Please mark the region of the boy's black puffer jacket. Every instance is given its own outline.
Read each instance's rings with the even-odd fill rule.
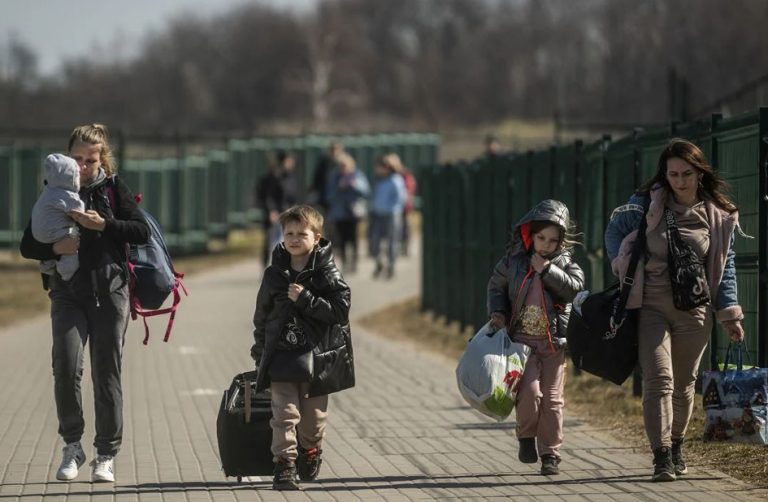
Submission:
[[[295,315],[313,347],[314,359],[314,376],[309,388],[309,396],[325,395],[354,386],[354,370],[350,328],[348,318],[350,306],[350,289],[335,265],[330,242],[322,238],[304,270],[300,272],[295,282],[305,287],[295,304],[288,297],[290,256],[282,243],[275,248],[272,257],[272,264],[266,269],[258,295],[253,321],[255,345],[251,351],[260,366],[255,388],[259,391],[269,386],[269,366],[279,339],[290,317]]]

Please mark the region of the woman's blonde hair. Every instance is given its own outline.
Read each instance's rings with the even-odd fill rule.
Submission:
[[[101,164],[107,176],[112,176],[116,171],[116,166],[114,158],[109,142],[109,137],[107,128],[104,124],[93,123],[95,124],[83,125],[75,127],[71,134],[68,144],[68,150],[70,152],[75,142],[79,142],[92,145],[100,145],[100,156]]]
[[[404,167],[399,156],[395,153],[388,153],[380,157],[378,163],[393,172],[400,174],[404,171]]]

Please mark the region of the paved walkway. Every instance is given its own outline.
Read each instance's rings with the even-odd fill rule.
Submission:
[[[538,475],[538,466],[518,463],[513,423],[495,423],[468,409],[457,393],[453,371],[456,362],[422,351],[411,345],[385,340],[353,324],[358,387],[331,397],[331,419],[320,480],[293,494],[272,492],[269,481],[252,478],[240,484],[224,478],[218,461],[215,422],[220,396],[235,373],[250,369],[251,320],[260,272],[255,260],[187,280],[192,296],[184,300],[170,344],[161,342],[162,322],[155,322],[149,347],[142,346],[143,327],[131,322],[124,359],[125,442],[116,462],[117,484],[91,484],[87,467],[75,483],[56,482],[54,477],[61,449],[52,394],[49,323],[47,315],[0,331],[0,500],[208,501],[301,500],[411,500],[418,499],[467,500],[615,500],[619,501],[690,500],[755,500],[763,495],[718,472],[693,469],[681,482],[658,484],[648,483],[650,456],[637,454],[588,424],[567,414],[561,476],[549,478]],[[380,308],[394,300],[417,294],[419,278],[417,258],[401,261],[396,280],[372,282],[367,262],[358,276],[348,278],[353,288],[353,318]],[[85,377],[83,390],[87,424],[84,445],[93,439],[92,383]],[[85,450],[92,459],[92,447]]]

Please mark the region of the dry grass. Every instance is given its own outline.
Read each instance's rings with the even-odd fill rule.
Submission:
[[[5,327],[34,316],[40,315],[48,311],[50,305],[47,294],[43,289],[36,262],[18,258],[0,260],[0,318],[0,327]],[[174,260],[174,267],[188,276],[206,270],[227,265],[248,258],[261,255],[261,248],[263,240],[261,231],[242,231],[231,233],[227,242],[213,242],[210,246],[211,250],[210,254],[182,257]]]
[[[599,427],[607,430],[624,443],[636,448],[639,453],[648,452],[650,471],[650,455],[643,425],[641,399],[632,396],[631,379],[620,387],[587,374],[575,376],[569,370],[565,392],[569,413],[583,417]],[[366,328],[388,338],[408,339],[455,360],[459,357],[472,333],[467,330],[462,332],[457,324],[448,324],[428,313],[419,312],[419,299],[412,298],[365,317],[360,321]],[[703,430],[703,411],[701,405],[701,396],[697,396],[693,416],[688,429],[685,450],[687,463],[692,466],[716,469],[726,473],[757,488],[768,488],[768,446],[734,444],[706,443],[701,440]],[[412,333],[420,333],[417,338]]]

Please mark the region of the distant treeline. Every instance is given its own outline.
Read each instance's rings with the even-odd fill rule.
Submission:
[[[507,118],[549,118],[557,114],[561,122],[662,123],[677,113],[711,112],[706,107],[751,82],[768,74],[768,1],[757,0],[325,0],[312,12],[290,12],[259,2],[247,3],[212,18],[188,13],[172,19],[163,30],[146,37],[135,59],[114,60],[103,48],[86,55],[73,54],[55,78],[39,76],[36,55],[21,39],[0,42],[0,128],[68,127],[76,123],[98,121],[130,130],[266,132],[279,122],[318,131],[341,131],[419,128],[442,129],[456,125],[485,124]],[[765,91],[742,106],[751,109],[766,99]],[[731,106],[740,107],[738,91]]]

